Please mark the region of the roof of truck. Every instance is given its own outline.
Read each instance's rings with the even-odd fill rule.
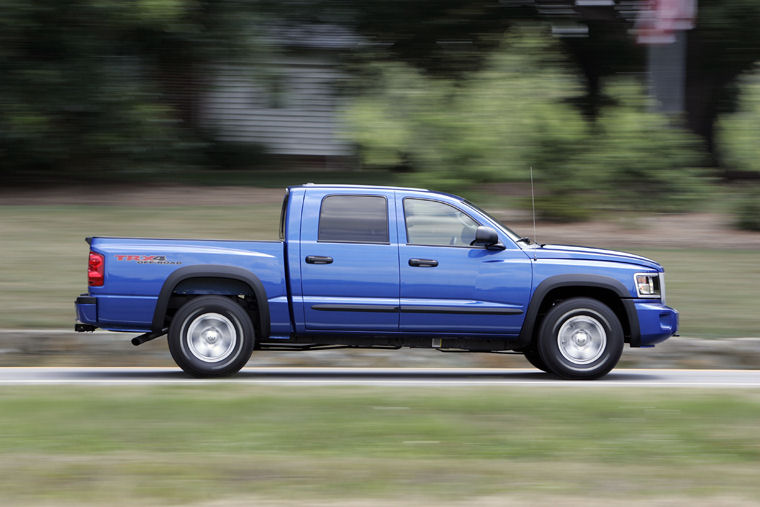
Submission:
[[[344,188],[351,189],[380,189],[387,190],[410,191],[434,193],[438,195],[447,196],[459,200],[463,200],[464,198],[458,195],[445,192],[420,188],[396,186],[368,185],[346,184],[326,184],[306,183],[299,185],[295,185],[288,187],[288,189],[299,188],[333,188],[340,189]]]
[[[374,185],[343,184],[328,184],[306,183],[305,184],[292,186],[291,188],[305,187],[328,188],[336,188],[379,189],[396,190],[429,192],[430,190],[426,189],[409,187],[392,186]]]

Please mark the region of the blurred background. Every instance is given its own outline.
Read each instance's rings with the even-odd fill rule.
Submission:
[[[681,336],[651,349],[626,349],[621,366],[712,368],[760,368],[760,1],[744,0],[1,0],[0,16],[0,366],[163,366],[159,379],[181,379],[162,339],[134,348],[125,333],[73,334],[73,299],[86,289],[87,235],[274,240],[284,186],[304,182],[413,185],[465,195],[522,234],[532,236],[531,169],[535,180],[538,242],[582,244],[631,251],[660,261],[667,270],[668,303],[681,311]],[[177,385],[0,386],[0,497],[7,505],[132,505],[498,505],[669,506],[757,505],[760,501],[760,400],[755,389],[690,389],[584,386],[345,386],[188,383]],[[488,354],[332,350],[255,353],[249,366],[529,366],[522,357]]]
[[[760,3],[753,0],[448,0],[413,2],[402,0],[258,0],[139,0],[124,2],[101,0],[5,0],[0,7],[0,256],[1,364],[105,361],[92,350],[74,355],[94,339],[71,334],[73,298],[85,288],[86,235],[274,239],[283,186],[307,182],[412,185],[464,194],[525,235],[532,235],[530,177],[535,176],[537,241],[585,244],[633,251],[663,262],[668,273],[669,302],[681,311],[683,335],[711,340],[760,337],[760,70]],[[741,364],[760,366],[760,341],[727,342],[741,359],[751,342],[755,355]],[[158,361],[169,361],[161,340],[139,348],[160,354]],[[145,362],[133,351],[114,360]],[[115,347],[129,348],[124,338]]]

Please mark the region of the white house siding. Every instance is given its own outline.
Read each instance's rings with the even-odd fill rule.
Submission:
[[[204,123],[213,129],[220,140],[235,142],[262,144],[270,153],[277,155],[341,157],[353,155],[353,148],[340,134],[342,127],[338,111],[340,106],[335,93],[335,85],[341,78],[335,64],[323,56],[293,56],[265,66],[221,65],[212,68],[212,83],[201,104],[201,116]],[[259,68],[259,75],[253,72]]]

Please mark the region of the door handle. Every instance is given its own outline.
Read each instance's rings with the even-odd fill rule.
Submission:
[[[330,264],[333,262],[333,258],[328,256],[320,256],[310,255],[305,258],[305,262],[311,264]]]
[[[438,261],[431,259],[425,259],[413,258],[408,261],[409,266],[418,267],[434,267],[438,266]]]

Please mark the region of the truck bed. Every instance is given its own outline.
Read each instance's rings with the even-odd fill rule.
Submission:
[[[177,270],[197,266],[227,266],[254,272],[262,283],[269,303],[272,334],[287,334],[290,330],[284,258],[284,244],[279,241],[239,241],[94,237],[88,239],[92,251],[105,255],[105,277],[103,287],[89,287],[89,296],[97,297],[96,308],[98,326],[108,330],[141,332],[150,330],[159,295],[168,277]]]

